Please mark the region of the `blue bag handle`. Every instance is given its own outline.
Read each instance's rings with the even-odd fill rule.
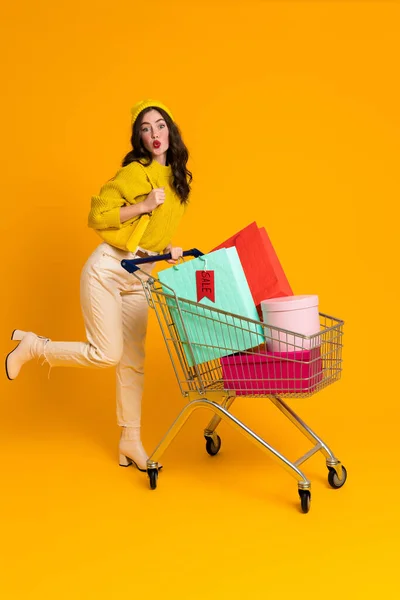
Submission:
[[[130,259],[125,259],[121,261],[121,266],[130,273],[133,273],[140,269],[139,265],[167,260],[170,260],[172,257],[171,253],[161,255],[157,255],[146,258]],[[203,256],[204,253],[194,247],[193,249],[183,252],[183,257],[192,256],[196,258]]]

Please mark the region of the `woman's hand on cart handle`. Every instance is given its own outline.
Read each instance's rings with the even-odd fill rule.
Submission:
[[[164,250],[162,254],[171,254],[171,258],[166,261],[170,264],[176,264],[178,261],[183,255],[183,249],[180,247],[175,247],[171,245],[173,244],[169,244]]]

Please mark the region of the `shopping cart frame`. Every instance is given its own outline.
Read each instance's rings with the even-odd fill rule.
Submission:
[[[283,399],[284,397],[297,398],[309,397],[339,379],[342,371],[342,339],[344,322],[320,312],[321,332],[312,336],[304,336],[284,329],[271,327],[260,321],[250,319],[178,297],[174,290],[156,278],[141,270],[139,265],[154,259],[123,260],[120,265],[141,281],[150,308],[154,309],[181,392],[188,401],[155,449],[147,461],[147,471],[151,489],[156,489],[158,478],[158,465],[160,458],[194,411],[205,407],[214,414],[204,431],[207,453],[213,457],[220,451],[221,440],[216,431],[222,419],[277,461],[297,480],[302,512],[306,513],[310,510],[311,492],[311,482],[299,467],[315,454],[321,452],[325,458],[328,474],[328,484],[335,489],[342,488],[347,478],[346,469],[327,445],[292,409]],[[312,444],[311,449],[295,461],[291,461],[248,427],[229,411],[238,396],[238,390],[226,389],[217,358],[198,365],[195,354],[199,351],[192,342],[185,321],[188,315],[200,310],[208,315],[199,319],[228,323],[233,321],[252,331],[261,326],[266,339],[290,340],[299,350],[314,344],[329,344],[330,354],[326,360],[328,367],[324,376],[304,392],[264,393],[240,393],[240,397],[264,397],[270,399],[274,405]],[[202,256],[201,252],[195,249],[184,252],[184,256]],[[171,258],[169,254],[155,257],[159,260]],[[255,352],[244,352],[251,355]],[[226,349],[233,351],[234,347]]]

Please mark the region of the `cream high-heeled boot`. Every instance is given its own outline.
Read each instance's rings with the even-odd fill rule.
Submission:
[[[44,349],[46,344],[49,339],[47,338],[41,337],[31,332],[26,332],[19,330],[14,330],[11,339],[14,340],[21,340],[17,347],[7,355],[5,363],[6,374],[9,380],[14,380],[18,375],[23,365],[27,362],[35,358],[44,357]]]
[[[122,427],[121,433],[121,437],[119,445],[119,462],[120,466],[127,467],[133,463],[140,472],[147,472],[147,462],[148,456],[142,445],[140,434],[140,427]],[[159,471],[163,466],[159,465]]]

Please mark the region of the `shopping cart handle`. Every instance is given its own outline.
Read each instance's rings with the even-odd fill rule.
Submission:
[[[171,253],[161,255],[157,255],[146,258],[130,259],[125,259],[121,261],[121,266],[130,273],[134,273],[136,271],[140,269],[139,265],[161,261],[170,260],[172,257]],[[183,252],[183,257],[193,256],[193,257],[197,258],[200,256],[204,256],[202,252],[195,248]]]

